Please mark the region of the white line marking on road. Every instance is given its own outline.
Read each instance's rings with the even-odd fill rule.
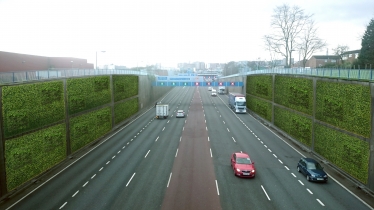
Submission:
[[[294,173],[290,173],[296,178],[297,177]]]
[[[123,146],[122,149],[123,149],[127,146]]]
[[[136,138],[136,136],[133,137]]]
[[[208,141],[210,141],[209,136],[208,137]]]
[[[236,142],[233,136],[232,138],[234,142]]]
[[[102,167],[98,170],[101,171],[103,171],[101,170],[105,167]]]
[[[163,132],[165,130],[165,126],[162,130]]]
[[[116,156],[115,155],[111,158],[114,159]]]
[[[159,138],[159,136],[158,136],[155,141],[156,141],[156,143]]]
[[[180,137],[180,142],[182,138],[183,137]]]
[[[77,195],[79,192],[79,190],[75,192],[72,196],[72,197],[76,197],[74,196]]]
[[[176,151],[175,157],[177,157],[178,151],[178,147]]]
[[[132,142],[134,139],[131,139]],[[135,136],[135,138],[136,138],[136,137]]]
[[[220,117],[221,119],[221,114]]]
[[[105,164],[107,165],[111,162],[109,161]]]
[[[62,209],[67,203],[66,201],[62,206],[61,205],[59,209]]]
[[[304,186],[304,185],[302,181],[298,180],[300,184]]]
[[[259,140],[260,142],[260,138],[256,138]]]
[[[225,124],[225,121],[222,122]]]
[[[95,174],[90,178],[92,179],[97,175]]]
[[[207,128],[206,126],[206,130],[209,130]]]
[[[287,166],[283,166],[288,170],[290,170]]]
[[[239,152],[242,153],[242,151]]]
[[[88,180],[82,187],[85,187],[89,182]]]
[[[315,199],[321,204],[319,205],[325,206],[319,199]]]
[[[311,194],[313,194],[312,191],[307,188],[307,191]]]
[[[217,194],[220,195],[219,192],[219,190],[217,180],[215,180],[217,190]]]
[[[263,186],[261,184],[261,187],[263,190],[269,201],[271,200]]]
[[[136,173],[134,173],[126,185],[126,188],[128,186],[135,174]]]
[[[127,146],[129,143],[128,141]]]
[[[172,173],[171,171],[167,185],[168,188],[169,186],[170,181],[171,179]]]
[[[268,150],[269,152],[273,152],[269,149]]]
[[[204,120],[205,122],[206,125],[206,120]]]
[[[261,144],[263,144],[262,140],[261,142],[260,140]]]
[[[279,158],[278,160],[282,165],[283,163]]]
[[[121,151],[120,150],[116,153],[119,154]]]
[[[258,136],[254,134],[255,138],[256,137]]]
[[[278,157],[274,154],[272,155],[276,158]]]
[[[144,158],[146,158],[148,154],[150,151],[150,149],[146,154]]]
[[[210,154],[212,158],[212,152],[210,147]]]
[[[267,145],[264,145],[265,148],[267,148]]]
[[[166,122],[169,123],[171,121],[169,120]]]
[[[184,131],[184,126],[182,130]]]
[[[227,127],[227,131],[230,132],[230,131]]]

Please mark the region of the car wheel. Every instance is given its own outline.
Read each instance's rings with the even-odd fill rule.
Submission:
[[[299,172],[301,172],[299,167],[298,165],[297,170]]]
[[[307,181],[310,181],[310,178],[308,174],[306,177]]]

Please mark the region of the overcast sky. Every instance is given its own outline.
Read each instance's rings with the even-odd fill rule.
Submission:
[[[319,36],[327,42],[330,55],[333,48],[340,44],[349,46],[350,50],[361,49],[361,38],[371,18],[374,18],[374,0],[262,0],[258,1],[240,0],[101,0],[0,0],[0,51],[55,57],[74,57],[87,59],[89,63],[95,63],[97,50],[98,65],[111,64],[133,66],[159,63],[163,66],[176,66],[176,63],[201,61],[208,63],[264,59],[269,59],[268,53],[264,49],[262,37],[271,33],[270,21],[274,8],[285,3],[291,6],[296,5],[304,9],[306,14],[313,14],[319,30]],[[327,49],[315,54],[322,55],[326,54]],[[299,59],[296,51],[295,59]]]

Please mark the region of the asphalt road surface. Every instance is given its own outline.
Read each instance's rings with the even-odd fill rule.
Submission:
[[[345,187],[340,184],[341,177],[333,175],[327,183],[311,183],[295,169],[301,156],[311,156],[263,125],[249,114],[235,114],[228,107],[228,99],[226,95],[211,96],[207,87],[175,87],[160,102],[170,104],[170,116],[166,119],[155,119],[155,111],[153,107],[147,110],[125,126],[75,156],[57,170],[52,171],[29,188],[0,203],[0,209],[126,209],[288,209],[372,209],[373,198],[360,192],[345,180]],[[230,154],[241,151],[249,153],[256,166],[256,177],[252,179],[243,179],[235,176],[230,166]],[[175,118],[175,112],[180,109],[184,110],[187,114],[186,118]]]

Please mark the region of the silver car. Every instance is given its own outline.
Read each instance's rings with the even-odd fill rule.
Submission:
[[[185,116],[185,114],[183,110],[178,110],[176,114],[176,117],[179,118],[179,117],[184,118]]]

